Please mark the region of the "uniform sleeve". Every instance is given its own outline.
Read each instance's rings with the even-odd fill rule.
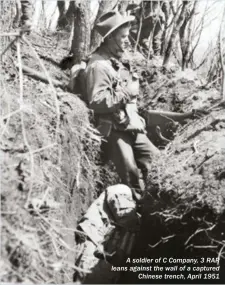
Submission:
[[[21,2],[22,15],[21,20],[21,21],[23,25],[25,21],[30,20],[31,20],[32,14],[32,9],[31,0],[20,0]]]
[[[121,91],[116,91],[113,87],[113,78],[106,67],[100,63],[95,63],[88,68],[86,80],[87,84],[87,92],[89,100],[89,107],[94,110],[98,114],[103,114],[112,113],[119,109],[123,105],[126,103],[127,98],[127,94]]]

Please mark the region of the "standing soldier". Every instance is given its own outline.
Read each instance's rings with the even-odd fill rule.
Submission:
[[[133,73],[128,63],[123,61],[122,57],[127,46],[130,27],[130,22],[134,20],[134,16],[123,16],[117,11],[110,11],[101,16],[96,26],[97,30],[103,38],[101,45],[90,57],[85,73],[85,82],[86,96],[90,108],[94,111],[97,128],[104,138],[106,142],[104,145],[104,151],[106,155],[115,165],[122,183],[129,186],[133,191],[137,198],[140,198],[143,188],[139,175],[139,168],[141,171],[145,182],[146,180],[152,159],[159,156],[160,152],[147,137],[145,120],[139,115],[137,110],[136,101],[139,91],[139,82],[135,73]],[[178,122],[204,114],[204,110],[197,110],[187,113],[180,113],[156,111],[147,111],[144,115],[146,119],[148,126],[155,125],[155,127],[164,123],[166,116]]]
[[[134,193],[140,193],[142,189],[139,178],[139,167],[143,175],[146,180],[152,158],[161,152],[151,143],[146,134],[145,127],[145,120],[138,114],[136,106],[135,100],[139,92],[138,87],[138,80],[127,65],[120,62],[128,43],[128,39],[130,27],[130,22],[134,20],[134,16],[123,16],[117,11],[110,11],[103,15],[97,23],[96,28],[103,38],[102,44],[91,57],[86,68],[86,90],[90,108],[94,110],[98,130],[107,142],[105,146],[105,150],[109,159],[112,160],[121,179],[121,182],[133,188]]]

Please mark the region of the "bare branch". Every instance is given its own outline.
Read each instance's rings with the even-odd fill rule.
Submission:
[[[54,86],[51,78],[48,71],[47,70],[44,65],[42,61],[36,51],[33,47],[31,43],[24,37],[23,36],[23,41],[29,46],[34,55],[38,61],[43,70],[48,81],[50,86],[51,87],[55,102],[56,112],[57,119],[56,122],[55,139],[56,144],[58,140],[59,131],[60,117],[60,111],[59,102],[57,96],[57,92]]]
[[[24,206],[28,206],[27,202],[29,201],[31,193],[32,193],[33,185],[34,164],[34,159],[31,147],[30,146],[27,137],[24,121],[24,113],[20,111],[21,117],[22,130],[24,142],[29,152],[30,156],[31,171],[30,178],[30,185],[28,194],[27,199],[26,205]],[[20,105],[22,106],[24,105],[23,94],[23,81],[22,62],[20,46],[20,41],[17,41],[17,54],[19,69],[20,95]]]
[[[182,8],[178,18],[175,24],[174,25],[172,33],[169,40],[167,48],[166,47],[163,63],[164,67],[165,66],[168,64],[170,57],[172,51],[174,46],[175,40],[180,28],[183,23],[185,19],[187,8],[188,1],[184,1],[182,5]]]
[[[188,238],[184,244],[185,245],[187,245],[193,237],[201,232],[205,232],[213,230],[213,229],[216,225],[214,223],[214,225],[208,228],[204,229],[198,229]]]
[[[137,47],[139,43],[142,26],[143,16],[143,1],[142,3],[141,10],[139,27],[136,41],[134,49],[135,53],[137,51]]]

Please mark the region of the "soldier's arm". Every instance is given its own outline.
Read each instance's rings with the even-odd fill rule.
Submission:
[[[87,85],[87,92],[89,100],[89,107],[94,110],[98,114],[102,114],[113,113],[126,103],[127,99],[127,95],[121,90],[117,92],[113,86],[112,77],[107,69],[104,65],[99,62],[94,64],[88,68],[86,79]]]

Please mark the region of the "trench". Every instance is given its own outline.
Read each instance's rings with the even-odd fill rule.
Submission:
[[[147,192],[141,211],[141,226],[133,250],[129,256],[130,260],[139,259],[146,259],[161,260],[161,262],[153,264],[162,268],[151,272],[135,271],[130,267],[147,266],[146,262],[136,263],[124,263],[120,266],[127,269],[115,274],[110,281],[101,282],[107,284],[113,283],[120,284],[147,284],[151,283],[158,284],[190,284],[194,282],[201,284],[224,284],[225,280],[225,274],[224,270],[225,262],[223,256],[223,242],[218,242],[224,236],[224,200],[223,195],[224,179],[222,173],[224,163],[221,156],[224,152],[223,148],[213,155],[206,157],[207,149],[215,149],[218,142],[224,135],[224,126],[211,129],[202,127],[215,123],[219,124],[224,117],[223,110],[219,109],[203,119],[198,123],[187,126],[185,132],[178,133],[168,151],[173,155],[163,154],[161,159],[152,165]],[[191,259],[198,260],[198,267],[206,266],[201,276],[196,271],[196,263],[185,264],[190,271],[184,271],[184,280],[169,276],[179,276],[180,272],[169,272],[165,270],[165,266],[180,266],[180,262],[162,262],[163,258],[178,260],[183,259]],[[202,145],[196,146],[198,150],[197,155],[192,147],[194,138],[191,134],[195,134],[199,140],[203,141]],[[208,272],[208,267],[217,267],[217,258],[219,258],[219,275],[210,275],[215,271]],[[88,283],[96,284],[94,275],[93,280],[89,278]],[[151,279],[153,275],[162,276],[157,279]],[[177,167],[182,161],[183,169]],[[212,187],[218,190],[213,192]],[[110,275],[113,271],[109,269]],[[188,161],[184,165],[183,161]],[[214,136],[212,140],[212,131]],[[200,263],[203,258],[204,262]],[[212,261],[206,262],[207,259]]]

